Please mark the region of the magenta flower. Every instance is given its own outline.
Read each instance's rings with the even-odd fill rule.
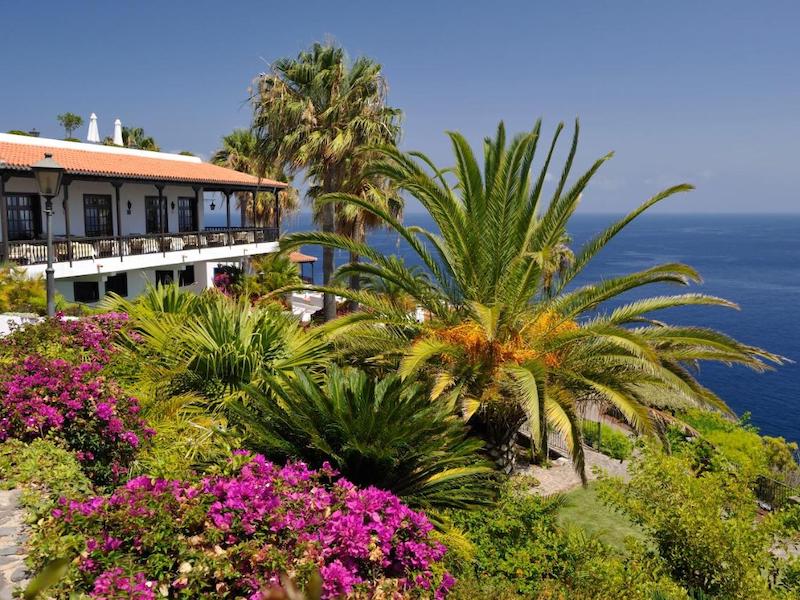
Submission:
[[[116,481],[127,469],[143,439],[151,438],[153,433],[138,415],[138,403],[136,399],[126,396],[117,385],[100,375],[101,364],[96,362],[74,365],[60,359],[51,360],[29,355],[22,363],[0,374],[0,442],[10,438],[26,441],[48,436],[63,440],[83,465],[92,479],[100,484]]]
[[[62,500],[53,515],[69,531],[86,535],[86,548],[81,559],[89,591],[96,598],[120,598],[122,593],[137,588],[142,595],[155,590],[170,596],[262,598],[279,585],[282,573],[291,573],[300,581],[317,569],[323,580],[323,597],[327,599],[355,593],[367,597],[387,589],[386,597],[445,598],[455,580],[435,565],[444,558],[445,548],[431,537],[432,527],[425,515],[410,509],[391,493],[373,488],[360,489],[344,479],[331,479],[330,468],[315,471],[298,462],[279,467],[260,456],[237,451],[225,471],[194,482],[137,477],[105,497],[95,497],[82,502]]]

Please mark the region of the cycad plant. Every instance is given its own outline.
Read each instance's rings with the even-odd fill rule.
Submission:
[[[583,473],[580,429],[575,405],[586,398],[602,399],[615,406],[636,429],[645,434],[654,430],[653,407],[663,398],[726,410],[724,402],[697,381],[690,370],[700,360],[742,364],[760,370],[781,358],[706,328],[673,326],[651,319],[651,314],[666,308],[688,305],[735,306],[724,299],[693,293],[636,300],[609,310],[627,292],[662,282],[684,286],[700,280],[693,268],[678,263],[660,264],[638,272],[577,286],[573,282],[599,251],[638,215],[670,196],[693,189],[684,183],[661,191],[590,240],[571,257],[564,249],[568,222],[590,180],[611,154],[600,158],[576,178],[570,178],[579,138],[577,122],[568,154],[547,200],[545,194],[547,174],[556,168],[552,160],[563,125],[559,125],[535,173],[532,167],[541,139],[541,124],[508,142],[502,122],[495,137],[484,141],[482,166],[462,134],[449,133],[456,165],[442,170],[422,153],[403,153],[390,146],[373,150],[381,157],[369,169],[417,199],[435,222],[438,232],[403,225],[391,215],[353,195],[330,194],[322,201],[353,204],[378,216],[403,239],[425,267],[428,277],[421,277],[402,262],[340,235],[316,232],[292,234],[282,241],[284,249],[312,243],[365,256],[369,262],[341,266],[336,277],[353,274],[380,278],[403,290],[430,318],[423,324],[416,324],[407,311],[367,291],[314,287],[355,300],[367,309],[339,321],[352,338],[384,339],[384,347],[374,353],[384,358],[394,353],[400,358],[400,372],[405,378],[421,371],[432,376],[432,396],[452,405],[497,447],[506,448],[526,419],[540,456],[546,455],[547,430],[553,428],[564,437],[578,470]]]
[[[363,486],[371,485],[392,491],[416,508],[446,507],[465,508],[490,502],[492,498],[492,469],[477,456],[482,443],[469,435],[463,422],[439,404],[431,403],[424,386],[409,380],[403,381],[397,375],[377,380],[361,370],[334,368],[329,369],[321,385],[307,371],[296,371],[291,378],[279,373],[266,385],[252,386],[250,402],[238,404],[239,420],[246,424],[247,444],[252,448],[280,459],[299,458],[315,466],[327,461],[353,483]]]

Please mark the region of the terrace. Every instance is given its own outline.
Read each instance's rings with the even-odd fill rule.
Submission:
[[[48,153],[65,168],[61,195],[54,199],[53,222],[55,275],[62,278],[89,274],[149,267],[159,264],[224,259],[274,251],[279,232],[280,213],[277,194],[286,184],[259,178],[204,162],[195,157],[96,145],[0,134],[0,259],[14,262],[35,272],[43,268],[47,261],[46,231],[42,215],[43,203],[39,197],[30,167]],[[274,194],[274,205],[269,216],[246,212],[248,203],[255,211],[256,203],[247,200],[263,193]],[[222,217],[210,218],[218,200],[225,225],[219,225]],[[214,194],[208,206],[208,194]]]

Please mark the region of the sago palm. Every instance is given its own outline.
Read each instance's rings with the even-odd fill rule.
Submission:
[[[502,122],[495,137],[484,141],[482,166],[462,135],[449,133],[456,163],[451,169],[440,169],[422,153],[401,153],[395,148],[380,148],[370,170],[416,198],[429,213],[439,232],[404,226],[387,213],[353,196],[330,194],[326,202],[350,203],[372,212],[398,233],[426,268],[427,278],[420,277],[404,264],[343,236],[316,232],[293,234],[282,241],[285,248],[314,243],[366,256],[369,262],[342,266],[337,273],[382,278],[406,292],[430,318],[424,325],[415,325],[408,312],[370,292],[315,287],[359,301],[366,310],[341,320],[341,329],[371,339],[386,338],[380,357],[396,352],[404,377],[423,370],[432,376],[432,395],[452,404],[497,446],[508,444],[527,417],[539,453],[546,453],[547,428],[555,428],[565,439],[582,473],[582,452],[575,404],[586,398],[602,398],[618,408],[636,430],[647,433],[654,429],[651,408],[664,395],[686,403],[726,409],[724,403],[695,379],[689,369],[700,360],[740,363],[756,369],[766,368],[765,361],[779,362],[780,357],[741,343],[710,329],[672,326],[651,319],[650,314],[671,307],[690,305],[734,306],[726,300],[701,294],[662,296],[634,301],[609,311],[606,306],[619,303],[623,293],[661,283],[687,285],[700,279],[694,269],[679,263],[661,264],[629,275],[607,278],[595,284],[570,285],[599,251],[639,214],[672,195],[693,189],[686,183],[663,190],[587,242],[569,261],[564,261],[568,222],[590,180],[611,154],[602,157],[575,178],[570,178],[580,131],[576,122],[571,146],[551,192],[545,196],[547,174],[554,169],[553,156],[563,125],[559,125],[535,173],[532,167],[541,139],[541,124],[507,142]]]
[[[321,385],[305,371],[298,371],[291,377],[276,375],[270,385],[263,388],[252,386],[250,404],[238,404],[240,421],[246,424],[248,446],[279,459],[298,458],[318,467],[326,460],[353,483],[363,486],[371,485],[392,491],[416,508],[446,507],[465,508],[488,503],[492,498],[492,468],[479,458],[480,441],[468,435],[468,430],[455,415],[429,400],[424,386],[409,380],[403,381],[396,375],[376,379],[359,370],[330,368]]]
[[[386,84],[379,64],[366,57],[360,57],[350,64],[342,48],[331,45],[314,44],[310,50],[302,52],[295,58],[281,59],[274,64],[271,72],[260,75],[255,82],[253,96],[255,133],[258,138],[261,157],[276,164],[286,164],[293,170],[305,170],[315,188],[323,195],[342,190],[345,182],[354,180],[357,175],[354,162],[357,150],[376,144],[395,144],[398,136],[400,112],[386,104]],[[322,232],[333,233],[336,223],[334,203],[326,203],[319,216]],[[333,249],[325,248],[323,254],[323,282],[329,284],[334,270]],[[325,293],[324,298],[324,314],[327,321],[336,315],[335,296]]]

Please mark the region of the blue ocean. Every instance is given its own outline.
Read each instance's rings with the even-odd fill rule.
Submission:
[[[712,307],[687,307],[659,313],[661,319],[675,323],[706,326],[718,329],[746,343],[764,348],[794,361],[800,361],[800,215],[652,215],[641,217],[615,238],[585,271],[582,281],[589,282],[647,268],[664,262],[684,262],[698,269],[704,281],[690,290],[723,297],[738,303],[741,311]],[[756,373],[742,367],[707,364],[701,366],[699,379],[723,398],[737,414],[750,413],[752,422],[765,434],[800,440],[800,364],[788,362],[772,371]],[[570,234],[576,247],[612,222],[615,217],[610,215],[578,215],[572,219]],[[369,243],[383,252],[399,254],[413,263],[415,258],[393,233],[381,230],[369,234]],[[428,215],[411,213],[405,216],[405,223],[432,229],[433,224]],[[289,231],[305,230],[313,227],[307,214],[290,218]],[[676,286],[653,286],[646,295],[688,291]],[[306,247],[304,252],[321,257],[320,248]],[[342,252],[336,263],[344,263],[348,258]],[[321,266],[316,265],[316,278],[321,278]]]

